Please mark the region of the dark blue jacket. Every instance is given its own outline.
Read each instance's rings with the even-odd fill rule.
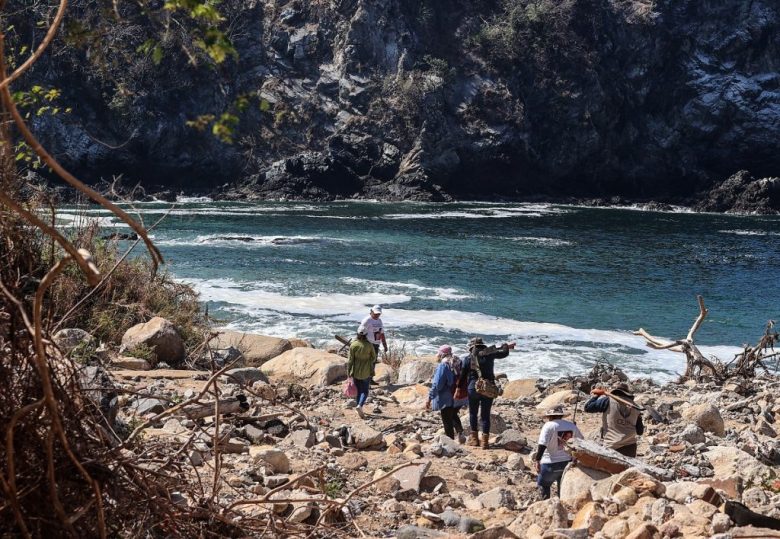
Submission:
[[[463,363],[462,376],[468,376],[468,390],[469,396],[479,396],[475,389],[476,382],[479,377],[478,371],[471,368],[472,361],[477,361],[483,378],[493,381],[495,381],[494,366],[494,360],[504,358],[509,355],[509,346],[505,343],[501,347],[487,346],[476,347],[469,355],[464,358]]]

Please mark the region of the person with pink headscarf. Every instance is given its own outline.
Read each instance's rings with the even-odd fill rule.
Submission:
[[[451,345],[442,345],[436,355],[441,360],[433,377],[426,408],[440,412],[445,433],[449,437],[454,440],[456,432],[460,443],[466,442],[462,425],[458,413],[461,406],[465,405],[466,400],[458,401],[453,398],[456,387],[456,383],[459,378],[461,363],[458,357],[453,355]]]

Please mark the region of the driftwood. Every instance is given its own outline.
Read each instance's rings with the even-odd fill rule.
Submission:
[[[774,344],[780,340],[780,335],[775,329],[775,322],[770,320],[767,324],[764,334],[754,347],[744,346],[743,352],[735,356],[729,363],[725,364],[716,358],[706,359],[694,342],[694,336],[708,314],[708,310],[705,306],[703,297],[699,295],[697,298],[699,306],[699,313],[685,338],[674,341],[668,341],[655,337],[642,328],[638,329],[634,334],[644,337],[649,347],[659,350],[667,350],[683,353],[686,357],[686,368],[683,378],[700,381],[705,378],[710,378],[718,382],[722,382],[729,378],[737,376],[751,378],[755,376],[757,367],[767,372],[766,360],[779,357],[780,353],[774,352]]]
[[[249,407],[246,397],[242,394],[237,397],[220,400],[216,407],[214,402],[200,403],[187,406],[181,409],[179,413],[191,419],[196,419],[205,417],[214,416],[217,412],[221,415],[247,411]]]

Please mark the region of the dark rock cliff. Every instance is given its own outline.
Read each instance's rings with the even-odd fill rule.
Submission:
[[[43,79],[62,88],[73,114],[37,118],[34,129],[67,166],[89,181],[121,174],[127,179],[173,190],[221,192],[230,197],[362,197],[431,199],[505,197],[618,197],[669,201],[689,199],[743,168],[760,178],[780,172],[780,5],[774,0],[428,0],[232,1],[220,6],[239,56],[213,68],[202,62],[193,67],[174,39],[167,39],[160,65],[137,50],[149,35],[129,10],[112,29],[110,47],[86,40],[47,56],[28,79]],[[200,115],[228,111],[240,96],[250,97],[230,145],[184,124]],[[91,2],[76,0],[68,17],[84,26],[99,15]],[[73,25],[62,37],[72,43]]]

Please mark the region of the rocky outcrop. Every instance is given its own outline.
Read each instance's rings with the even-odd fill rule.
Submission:
[[[703,199],[694,206],[697,211],[740,213],[774,214],[780,212],[780,178],[775,177],[756,179],[747,170],[742,170],[731,176],[705,194]]]
[[[704,2],[689,0],[610,2],[538,0],[530,8],[519,2],[468,1],[362,0],[326,4],[299,2],[228,2],[219,5],[227,21],[241,21],[229,31],[239,56],[215,67],[203,56],[189,62],[176,39],[161,38],[131,7],[102,31],[96,4],[75,0],[68,14],[74,28],[90,28],[89,39],[68,40],[79,45],[42,58],[28,80],[63,89],[63,106],[74,105],[72,114],[35,116],[33,126],[47,147],[87,181],[119,174],[170,194],[183,189],[209,191],[231,198],[316,198],[353,197],[442,200],[453,198],[554,197],[689,200],[740,169],[751,169],[759,178],[780,172],[778,109],[780,105],[776,59],[780,55],[779,6],[772,0]],[[709,211],[777,211],[777,180],[728,181],[700,204]],[[186,126],[187,121],[228,112],[240,118],[228,145],[212,135],[209,122],[202,131]],[[40,42],[39,31],[21,13],[17,26],[22,42]],[[161,47],[161,57],[139,51],[139,43],[152,41]],[[102,45],[131,65],[109,62]],[[251,105],[238,111],[239,96]]]

